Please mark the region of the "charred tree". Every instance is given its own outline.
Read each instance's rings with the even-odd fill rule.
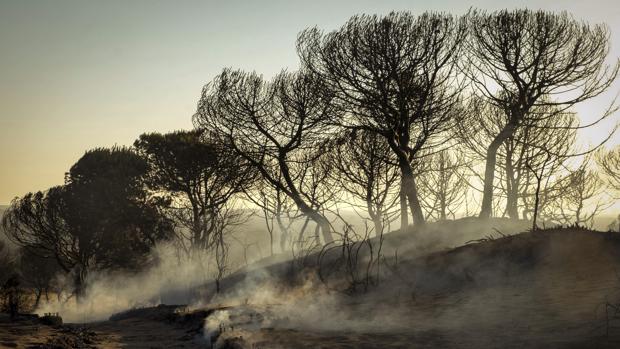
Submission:
[[[319,183],[310,183],[322,176],[313,170],[314,165],[322,155],[321,145],[329,131],[325,121],[328,115],[334,115],[336,111],[330,95],[325,93],[323,85],[317,76],[305,71],[294,73],[281,73],[272,81],[268,82],[256,74],[239,71],[226,70],[211,83],[205,86],[194,121],[197,126],[210,132],[251,165],[269,185],[283,192],[294,202],[301,212],[317,224],[321,231],[325,242],[333,241],[330,222],[321,212],[321,202],[317,201],[317,191]]]
[[[407,12],[391,13],[386,16],[355,15],[341,28],[326,34],[316,29],[309,29],[300,34],[298,40],[298,52],[305,67],[319,75],[344,111],[346,115],[330,118],[333,123],[346,128],[361,129],[383,136],[394,154],[401,172],[402,188],[415,223],[423,224],[425,220],[419,199],[414,161],[420,152],[433,146],[433,142],[439,134],[451,125],[451,121],[460,104],[458,84],[456,80],[456,64],[461,47],[460,43],[465,39],[466,29],[464,22],[448,15],[427,13],[417,17]],[[406,212],[401,212],[403,225],[407,225]],[[401,202],[401,208],[406,209],[405,202]]]
[[[557,14],[543,11],[519,10],[505,10],[492,13],[474,12],[469,17],[469,26],[472,38],[468,42],[464,73],[472,80],[475,87],[493,104],[505,112],[507,116],[506,123],[500,128],[487,148],[482,205],[479,217],[486,218],[492,214],[493,189],[498,148],[535,115],[529,112],[534,108],[545,106],[554,106],[558,112],[562,112],[578,103],[598,96],[608,88],[617,76],[619,64],[608,66],[605,62],[609,49],[609,33],[604,25],[590,25],[576,20],[566,13]],[[554,117],[548,114],[545,118]]]

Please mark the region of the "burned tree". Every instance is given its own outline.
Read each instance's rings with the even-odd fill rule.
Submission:
[[[34,310],[38,307],[43,296],[44,296],[46,301],[49,301],[49,293],[53,286],[55,277],[63,271],[54,258],[46,251],[39,251],[27,248],[25,248],[20,252],[19,269],[21,273],[24,286],[34,292]]]
[[[270,241],[270,254],[274,255],[275,235],[276,226],[279,233],[279,244],[281,253],[286,251],[288,243],[292,240],[291,232],[291,227],[295,221],[302,217],[296,205],[281,189],[274,187],[264,180],[259,180],[247,190],[245,192],[245,197],[252,203],[260,208],[261,212],[260,214],[264,220],[266,228],[268,232]]]
[[[152,201],[145,189],[144,180],[148,168],[146,162],[134,152],[126,148],[102,149],[89,150],[66,174],[66,185],[54,187],[45,192],[30,193],[13,201],[3,216],[2,225],[10,239],[24,248],[42,252],[55,259],[61,269],[74,276],[75,294],[79,297],[84,293],[87,274],[92,270],[119,269],[134,271],[144,266],[152,247],[159,241],[169,239],[173,232],[172,223],[161,214],[160,207]]]
[[[223,229],[222,223],[234,223],[222,213],[228,211],[225,206],[230,206],[235,195],[241,192],[251,184],[254,174],[251,168],[236,154],[201,130],[179,131],[166,134],[153,133],[141,135],[134,145],[140,155],[146,159],[149,165],[148,184],[152,191],[163,199],[171,202],[172,217],[190,231],[189,237],[181,233],[183,245],[188,252],[190,248],[207,249],[217,244],[217,233]],[[187,247],[185,241],[190,242]]]
[[[295,204],[301,212],[315,222],[322,232],[325,243],[333,240],[330,223],[321,212],[321,202],[317,196],[321,183],[315,180],[325,177],[314,170],[314,165],[323,154],[320,148],[328,131],[325,121],[328,116],[332,116],[337,112],[332,103],[332,99],[316,76],[305,71],[293,73],[283,72],[268,83],[258,74],[239,71],[225,70],[214,82],[205,86],[194,119],[196,126],[210,132],[256,169],[266,183],[286,194]]]
[[[587,155],[576,169],[570,171],[566,177],[562,179],[563,187],[562,195],[557,197],[552,206],[553,217],[562,224],[575,224],[581,226],[585,226],[592,228],[595,216],[611,204],[603,199],[604,189],[603,182],[596,170],[591,169],[591,157]]]
[[[506,122],[487,147],[482,205],[479,217],[486,218],[492,214],[493,190],[498,148],[525,124],[534,122],[536,118],[552,118],[578,103],[598,96],[609,87],[617,75],[620,64],[609,66],[605,62],[609,49],[609,33],[604,25],[591,25],[577,21],[566,13],[556,14],[542,11],[520,10],[503,10],[495,13],[475,12],[469,16],[470,37],[463,71],[473,82],[474,87],[493,104],[507,115]],[[531,112],[534,108],[545,107],[556,107],[557,112],[541,116]]]
[[[599,151],[596,155],[596,160],[607,183],[616,193],[616,194],[620,195],[620,146],[617,146],[612,149],[608,151]]]
[[[81,252],[79,244],[80,239],[74,235],[65,218],[68,214],[67,210],[68,190],[64,185],[51,188],[45,192],[29,193],[22,197],[13,201],[3,217],[2,224],[9,238],[25,248],[35,249],[39,251],[47,251],[58,263],[65,272],[70,273],[74,267],[80,263],[82,255],[91,256],[85,251]]]
[[[424,217],[419,200],[414,165],[417,155],[426,148],[432,147],[437,135],[450,126],[450,122],[459,106],[459,90],[456,78],[456,63],[466,32],[464,22],[448,15],[427,13],[417,17],[407,12],[389,14],[385,17],[364,15],[352,17],[346,24],[336,31],[326,34],[316,29],[307,30],[298,35],[298,51],[304,65],[320,76],[347,114],[343,117],[331,118],[331,122],[347,128],[362,129],[383,136],[397,158],[402,180],[402,188],[415,222],[424,224]],[[401,204],[401,226],[408,226],[407,203],[403,200]]]
[[[384,138],[375,133],[362,130],[344,131],[333,143],[329,156],[331,167],[336,170],[332,174],[333,187],[340,189],[348,196],[347,203],[354,207],[359,207],[365,210],[373,223],[375,235],[380,235],[384,230],[384,223],[391,219],[393,209],[398,198],[398,185],[400,178],[397,165],[393,158],[393,154]]]
[[[499,167],[503,173],[504,181],[499,182],[504,185],[502,189],[506,197],[506,203],[505,214],[514,219],[519,218],[519,208],[522,208],[522,219],[528,219],[528,215],[533,212],[531,199],[535,196],[531,191],[538,185],[529,167],[537,167],[541,162],[536,160],[548,156],[549,160],[546,165],[546,179],[542,189],[542,199],[539,191],[539,202],[543,203],[543,207],[561,194],[561,182],[557,179],[561,178],[566,160],[572,156],[577,131],[571,127],[577,119],[571,114],[565,114],[564,117],[559,116],[529,125],[523,127],[505,141],[500,150],[501,158],[499,162]]]
[[[546,148],[551,156],[546,180],[542,189],[542,202],[547,203],[553,201],[553,196],[559,193],[559,179],[562,175],[565,161],[576,154],[575,145],[578,121],[574,113],[568,112],[560,112],[554,107],[544,106],[531,109],[528,121],[523,123],[511,136],[505,139],[497,150],[497,159],[493,186],[494,192],[500,191],[501,196],[495,195],[496,199],[504,200],[505,204],[502,214],[514,219],[522,218],[527,220],[532,211],[536,178],[526,164],[536,167],[537,162],[534,158],[542,156],[541,149]],[[480,97],[474,95],[469,102],[469,115],[460,119],[457,129],[459,141],[469,150],[470,161],[477,164],[486,160],[488,147],[508,122],[509,116],[500,108]],[[484,178],[476,165],[469,168],[479,181],[484,183]],[[501,208],[497,204],[496,211]]]
[[[11,251],[5,241],[0,240],[0,311],[9,310],[9,301],[8,297],[9,295],[8,290],[4,290],[4,285],[8,284],[9,279],[17,273],[17,266],[15,254]]]
[[[444,149],[435,154],[430,155],[421,161],[425,163],[424,168],[420,175],[420,191],[423,195],[421,200],[427,214],[427,219],[432,218],[438,220],[446,220],[450,215],[454,219],[459,206],[464,202],[467,193],[468,187],[466,175],[464,170],[465,164],[465,160],[463,156],[455,151]]]

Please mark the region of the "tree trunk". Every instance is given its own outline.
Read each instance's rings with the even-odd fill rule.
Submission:
[[[495,171],[497,160],[497,153],[500,145],[510,137],[514,133],[515,127],[509,123],[502,130],[493,140],[487,149],[484,181],[483,196],[479,218],[489,218],[492,213],[493,191],[494,187]]]
[[[408,144],[408,140],[407,137],[387,137],[387,141],[390,147],[396,154],[398,158],[398,163],[401,174],[401,230],[408,227],[408,218],[405,220],[406,215],[403,215],[403,208],[405,208],[403,204],[403,192],[406,197],[406,200],[411,212],[414,224],[418,224],[423,225],[425,222],[425,218],[419,201],[417,188],[412,167],[410,161],[410,157],[407,149],[400,148],[402,144]],[[395,138],[399,138],[398,142]]]
[[[288,230],[284,224],[283,223],[280,215],[279,212],[276,216],[276,221],[278,225],[280,232],[280,247],[282,253],[286,250],[286,243],[289,237],[289,233]]]
[[[86,268],[81,266],[77,266],[79,267],[76,267],[76,273],[74,282],[76,300],[78,303],[82,301],[85,294],[85,289],[86,273]]]
[[[382,233],[383,229],[382,218],[381,220],[381,215],[378,209],[376,211],[373,204],[370,200],[367,200],[366,203],[369,216],[371,219],[373,223],[375,232],[375,235],[378,236]]]
[[[439,187],[437,193],[439,200],[440,220],[447,220],[447,203],[448,189],[447,187],[450,176],[447,174],[445,152],[443,151],[439,153],[440,158],[439,165],[439,176],[440,180]]]
[[[192,207],[192,244],[195,248],[196,247],[198,246],[200,242],[201,232],[200,215],[199,210],[197,206],[194,202],[191,203]]]
[[[445,193],[442,192],[440,195],[440,220],[446,220],[447,218],[447,210],[446,197]]]
[[[532,226],[533,230],[537,230],[538,226],[537,225],[537,221],[539,206],[540,191],[541,183],[541,179],[537,178],[537,184],[535,194],[534,212],[533,215],[533,222]]]
[[[514,166],[512,162],[512,155],[513,153],[511,149],[508,148],[506,156],[506,194],[507,198],[506,205],[506,211],[509,217],[513,219],[519,219],[518,206],[518,183],[516,183],[515,178]]]
[[[334,241],[333,237],[331,233],[331,226],[329,222],[326,218],[321,215],[317,215],[314,219],[320,227],[321,232],[324,240],[325,245]]]
[[[320,227],[325,243],[333,242],[333,238],[331,232],[331,227],[328,220],[323,216],[315,210],[306,205],[301,199],[297,200],[293,198],[302,212],[312,220]]]
[[[401,227],[401,231],[402,231],[406,230],[409,224],[408,220],[409,216],[408,210],[407,199],[405,192],[405,187],[404,180],[401,175],[401,186],[399,195],[400,199],[400,209]]]
[[[404,161],[400,161],[401,173],[403,179],[403,183],[407,199],[411,212],[414,224],[425,225],[425,218],[418,197],[418,193],[416,184],[412,169],[410,163]]]
[[[35,288],[35,298],[34,309],[36,310],[38,307],[40,303],[41,298],[43,291],[41,288],[37,288],[36,290]]]
[[[300,211],[312,219],[316,224],[320,226],[322,234],[326,244],[334,241],[331,232],[331,227],[328,220],[315,209],[313,208],[304,201],[301,196],[291,177],[289,169],[286,161],[285,154],[280,154],[278,161],[282,176],[288,187],[288,194],[298,207]]]
[[[270,243],[270,255],[273,256],[274,254],[274,229],[273,220],[272,220],[270,225],[269,221],[268,212],[266,209],[264,212],[264,218],[267,229],[269,235]]]
[[[299,232],[298,238],[296,242],[300,245],[303,239],[303,236],[308,225],[310,218],[308,217],[307,216],[302,227]]]

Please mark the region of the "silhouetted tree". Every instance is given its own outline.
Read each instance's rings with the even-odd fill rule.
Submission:
[[[303,71],[295,73],[281,73],[271,82],[264,81],[262,77],[254,73],[247,73],[239,71],[226,70],[211,83],[205,86],[194,120],[196,126],[211,132],[258,171],[264,181],[287,195],[297,206],[301,212],[315,222],[321,230],[325,241],[329,242],[333,240],[330,223],[320,211],[322,198],[318,197],[321,183],[316,182],[324,175],[314,166],[321,155],[320,145],[326,135],[327,129],[324,123],[327,116],[335,113],[330,97],[324,93],[322,84],[316,76]]]
[[[459,56],[461,43],[466,37],[465,23],[448,15],[427,13],[417,17],[407,12],[378,16],[361,15],[352,17],[346,24],[336,31],[326,34],[315,28],[302,32],[298,39],[298,51],[304,66],[319,75],[342,108],[348,112],[345,116],[332,115],[331,122],[349,128],[360,128],[383,136],[396,156],[401,173],[402,183],[414,221],[424,224],[424,217],[419,200],[415,176],[415,163],[417,155],[426,148],[433,148],[437,136],[451,126],[450,122],[460,106],[459,89],[457,85],[456,63]],[[403,201],[401,205],[401,226],[408,226],[407,203]]]
[[[275,231],[276,225],[280,234],[279,238],[280,251],[285,252],[288,244],[292,239],[291,225],[302,216],[294,203],[281,189],[272,186],[267,182],[263,180],[258,180],[250,189],[246,191],[246,196],[250,201],[261,209],[263,218],[270,238],[270,254],[274,255]]]
[[[0,240],[0,285],[3,285],[7,280],[16,270],[16,259],[14,254],[9,248],[5,241]]]
[[[10,316],[11,320],[15,320],[18,316],[20,312],[23,308],[25,304],[24,293],[21,283],[20,275],[17,273],[12,273],[0,287],[0,293],[1,297],[4,301],[4,303],[0,305],[2,306],[3,310],[8,312]]]
[[[574,113],[557,111],[556,107],[543,106],[530,109],[530,113],[537,116],[528,118],[513,134],[505,139],[497,150],[497,159],[495,168],[494,193],[501,193],[502,197],[495,195],[496,199],[505,199],[504,215],[516,219],[520,218],[519,207],[523,209],[523,219],[528,219],[528,215],[532,212],[536,178],[526,164],[536,167],[536,158],[542,159],[548,155],[552,158],[548,164],[547,175],[542,187],[541,201],[543,205],[554,200],[553,196],[560,193],[558,179],[563,176],[564,162],[576,153],[575,145],[578,122]],[[485,179],[483,172],[479,171],[478,164],[485,161],[489,146],[508,122],[509,116],[504,110],[475,95],[470,100],[468,107],[468,115],[460,118],[457,129],[459,142],[469,150],[468,155],[473,166],[471,173],[483,183]]]
[[[608,151],[601,150],[596,154],[596,158],[597,162],[606,181],[609,187],[615,191],[616,195],[620,196],[620,146],[617,146],[612,149]]]
[[[433,218],[439,220],[447,220],[449,215],[454,219],[457,211],[465,199],[467,193],[468,187],[466,175],[464,170],[465,160],[461,154],[445,149],[427,157],[423,161],[427,163],[423,172],[419,175],[420,181],[420,189],[422,205],[427,213],[427,218]]]
[[[591,168],[591,159],[588,155],[577,168],[571,171],[562,181],[564,182],[562,194],[553,203],[551,210],[555,219],[561,223],[566,224],[575,224],[592,228],[595,216],[610,205],[602,197],[605,188],[602,181],[597,172]]]
[[[180,131],[164,134],[154,133],[141,135],[139,139],[135,141],[134,146],[150,165],[148,184],[155,194],[171,198],[173,216],[190,231],[189,241],[191,247],[205,249],[214,246],[217,240],[215,232],[220,231],[223,218],[220,214],[226,205],[230,204],[233,196],[243,191],[253,181],[253,173],[241,157],[228,148],[218,144],[200,129],[190,131]]]
[[[90,270],[115,269],[136,270],[146,263],[150,250],[157,241],[170,238],[174,231],[170,221],[162,216],[157,205],[150,200],[144,181],[148,168],[144,159],[127,148],[101,149],[90,150],[67,172],[65,185],[51,188],[46,192],[30,193],[13,201],[3,217],[2,223],[10,239],[22,246],[37,251],[44,251],[54,257],[63,271],[74,273],[76,294],[79,298],[84,290],[86,276]]]
[[[380,235],[384,230],[384,222],[391,220],[390,213],[397,203],[400,175],[391,150],[383,137],[375,133],[362,130],[345,131],[335,140],[329,158],[330,163],[333,170],[331,174],[334,189],[343,191],[350,197],[345,201],[353,207],[360,207],[366,211],[374,226],[375,235]]]
[[[19,264],[19,268],[22,278],[24,286],[34,292],[35,301],[33,306],[35,310],[39,305],[42,296],[45,296],[46,301],[49,301],[49,293],[55,278],[62,270],[52,255],[47,251],[38,251],[27,248],[20,250]]]
[[[620,64],[609,66],[604,63],[609,50],[609,33],[604,25],[590,25],[576,20],[566,13],[557,14],[543,11],[519,10],[505,10],[492,13],[475,12],[469,16],[469,26],[472,39],[468,41],[464,73],[472,80],[474,85],[492,104],[506,113],[507,119],[487,148],[483,195],[480,217],[489,217],[492,212],[493,189],[498,148],[525,124],[534,122],[536,118],[552,118],[578,103],[599,95],[609,87],[617,75]],[[540,107],[554,107],[556,112],[549,114],[531,113],[532,109]]]

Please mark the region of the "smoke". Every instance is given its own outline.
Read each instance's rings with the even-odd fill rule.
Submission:
[[[224,292],[212,299],[214,288],[207,287],[215,274],[215,266],[209,253],[193,253],[191,258],[184,256],[174,245],[162,244],[153,251],[153,259],[157,261],[156,265],[144,272],[139,273],[105,272],[93,272],[88,276],[85,296],[78,302],[73,298],[60,301],[55,297],[43,302],[37,310],[38,313],[59,312],[67,322],[87,322],[107,319],[111,314],[138,307],[153,306],[159,304],[194,304],[195,308],[214,304],[238,304],[269,305],[277,307],[277,312],[289,317],[292,325],[320,329],[348,325],[352,328],[365,327],[368,321],[363,321],[350,314],[337,311],[344,300],[338,292],[326,289],[322,283],[316,279],[316,274],[303,275],[304,279],[293,289],[281,278],[282,271],[275,271],[276,280],[268,268],[261,267],[241,272],[243,282],[223,280]],[[458,223],[444,223],[440,226],[430,225],[427,231],[415,233],[416,238],[412,240],[410,231],[390,235],[385,241],[383,252],[388,257],[397,253],[403,256],[408,254],[412,256],[461,244],[470,239],[491,234],[494,227],[506,234],[518,231],[524,224],[500,220],[491,224],[462,220]],[[329,317],[329,321],[316,321],[328,309],[337,309]],[[232,256],[228,270],[234,270],[235,265],[239,265],[240,256]],[[58,281],[67,285],[64,289],[71,290],[71,277],[66,277]],[[297,313],[301,306],[304,310],[304,317]],[[281,255],[280,260],[287,258]],[[286,261],[284,267],[289,267]]]
[[[404,314],[382,301],[382,290],[362,296],[353,297],[342,292],[330,289],[316,277],[316,273],[299,271],[302,279],[292,284],[286,282],[278,272],[271,273],[267,268],[254,271],[234,286],[211,300],[211,306],[222,307],[206,319],[204,329],[205,338],[216,348],[223,346],[226,341],[243,339],[244,347],[257,346],[267,338],[265,332],[272,329],[317,332],[375,332],[405,330],[408,325],[403,321]],[[386,294],[386,299],[392,295]]]
[[[66,322],[87,322],[105,320],[112,314],[130,309],[161,304],[186,304],[201,296],[202,286],[212,279],[213,271],[213,263],[208,254],[196,252],[192,254],[191,258],[181,255],[174,245],[164,244],[156,247],[153,253],[153,257],[157,262],[154,266],[143,272],[137,273],[111,272],[93,272],[88,275],[86,282],[86,287],[83,298],[78,301],[73,295],[68,299],[60,299],[51,296],[50,301],[42,302],[36,313],[58,312]],[[63,277],[58,280],[65,290],[72,290],[70,277]]]
[[[330,288],[310,273],[305,273],[303,281],[292,287],[286,287],[281,273],[265,269],[250,275],[214,300],[224,308],[207,318],[204,332],[215,348],[224,347],[228,341],[243,341],[243,347],[278,347],[277,336],[298,336],[304,338],[332,334],[362,337],[367,334],[392,336],[396,334],[417,340],[433,333],[430,340],[438,347],[451,347],[445,342],[459,343],[460,347],[487,347],[495,344],[519,340],[552,341],[591,337],[602,316],[596,310],[618,283],[612,256],[615,250],[603,234],[559,229],[555,231],[533,233],[507,238],[500,237],[447,252],[438,252],[415,258],[403,257],[396,271],[382,271],[382,281],[365,293],[351,294]]]
[[[66,302],[54,300],[41,304],[37,313],[58,312],[66,322],[86,322],[106,320],[110,315],[130,309],[165,304],[189,304],[190,309],[217,309],[205,320],[204,334],[208,342],[214,341],[215,347],[228,338],[242,338],[247,342],[262,342],[265,331],[271,328],[323,332],[347,332],[351,333],[409,331],[412,323],[423,324],[425,316],[438,320],[438,315],[401,305],[414,302],[417,293],[429,293],[443,289],[453,281],[443,271],[431,270],[426,266],[412,266],[410,262],[419,256],[460,244],[467,240],[483,237],[495,232],[494,227],[506,235],[518,231],[520,224],[513,226],[507,220],[490,223],[467,221],[442,223],[441,227],[432,225],[424,232],[404,232],[386,235],[379,283],[367,292],[354,295],[348,294],[339,283],[327,284],[318,279],[313,257],[305,268],[289,260],[269,265],[263,261],[257,267],[240,270],[222,281],[222,292],[216,295],[212,282],[216,267],[208,254],[194,254],[192,258],[181,257],[173,245],[159,245],[152,256],[158,263],[147,271],[138,274],[116,273],[90,273],[85,296],[79,303],[73,298]],[[335,274],[333,279],[344,280],[347,275]],[[460,323],[445,320],[451,327]],[[462,259],[454,264],[469,265]],[[398,254],[398,264],[393,258]],[[400,263],[400,271],[394,268]],[[361,267],[365,258],[360,258]]]

